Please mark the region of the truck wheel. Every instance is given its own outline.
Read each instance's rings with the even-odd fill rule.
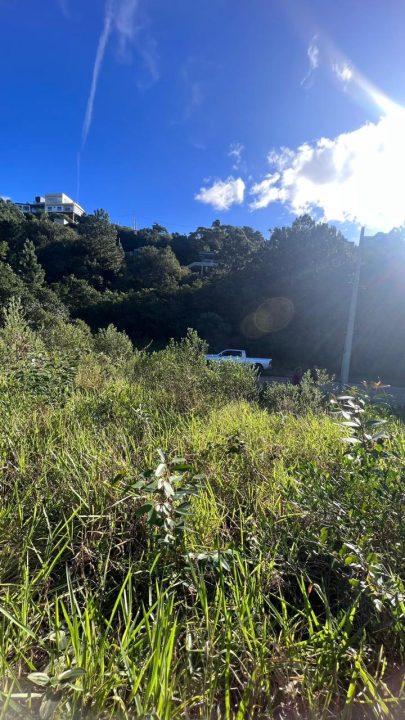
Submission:
[[[263,366],[261,364],[257,363],[254,367],[258,375],[261,375],[263,371]]]

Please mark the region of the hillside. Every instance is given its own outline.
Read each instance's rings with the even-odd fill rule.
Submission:
[[[332,226],[315,222],[307,216],[296,219],[291,227],[275,228],[267,240],[253,228],[222,225],[218,220],[209,228],[199,228],[187,235],[173,234],[158,224],[137,231],[111,224],[104,210],[84,216],[75,228],[58,226],[45,217],[24,217],[11,203],[0,200],[0,300],[4,305],[12,298],[20,297],[32,327],[51,326],[55,318],[84,320],[93,330],[113,324],[127,333],[137,347],[162,347],[172,338],[180,339],[191,326],[216,350],[229,346],[244,347],[253,353],[273,356],[275,368],[318,365],[336,373],[340,366],[354,266],[357,248]],[[402,231],[368,241],[364,254],[352,368],[356,376],[402,384],[405,372],[403,308],[405,304],[405,244]],[[215,263],[202,274],[188,267],[208,254]]]

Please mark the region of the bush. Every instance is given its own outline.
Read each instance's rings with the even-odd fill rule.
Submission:
[[[109,357],[114,362],[119,363],[130,359],[133,353],[133,345],[126,333],[118,331],[111,323],[107,328],[99,330],[95,336],[94,341],[94,345],[96,352],[101,353]]]
[[[205,359],[206,345],[198,336],[195,330],[189,330],[186,337],[180,342],[171,341],[165,350],[157,352],[140,354],[133,366],[133,378],[154,391],[161,409],[171,409],[184,412],[202,412],[213,404],[215,405],[229,399],[253,399],[257,396],[256,377],[253,371],[248,368],[232,363],[226,364],[208,365]]]
[[[260,391],[260,404],[270,412],[288,413],[297,414],[304,414],[308,412],[319,412],[325,409],[327,402],[323,388],[329,380],[327,373],[324,371],[318,371],[319,378],[316,382],[312,379],[310,371],[306,371],[299,386],[291,383],[274,383],[270,382],[262,385]]]
[[[52,354],[48,353],[45,345],[39,334],[30,329],[19,300],[12,300],[4,312],[4,325],[0,331],[0,362],[3,368],[3,380],[10,389],[14,387],[16,391],[43,399],[58,401],[64,396],[66,390],[72,387],[73,381],[73,370],[68,359],[61,358],[58,353]]]
[[[70,360],[72,362],[76,363],[87,354],[92,352],[94,348],[94,343],[90,328],[82,320],[77,320],[69,322],[64,321],[55,317],[51,325],[42,329],[40,335],[49,350],[57,352],[63,357]]]

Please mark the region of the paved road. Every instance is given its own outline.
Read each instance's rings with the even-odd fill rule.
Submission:
[[[386,389],[382,390],[378,393],[378,397],[383,397],[389,403],[398,407],[405,407],[405,387],[389,386]],[[291,379],[287,377],[279,376],[261,376],[261,382],[267,382],[290,383]],[[357,387],[362,388],[361,383],[352,383],[352,385]]]

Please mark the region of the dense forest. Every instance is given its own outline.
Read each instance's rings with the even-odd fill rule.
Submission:
[[[127,333],[137,347],[163,347],[170,338],[180,338],[192,327],[217,351],[228,345],[244,347],[253,353],[272,356],[275,369],[284,370],[299,365],[306,367],[316,364],[336,373],[340,365],[357,248],[334,227],[302,215],[291,226],[273,229],[268,239],[251,227],[236,227],[215,221],[210,228],[201,227],[186,235],[171,233],[159,224],[136,231],[110,223],[108,214],[102,210],[83,216],[75,228],[55,224],[47,217],[25,217],[11,202],[0,200],[0,301],[4,307],[12,297],[20,297],[32,328],[52,326],[59,319],[86,322],[93,330],[113,324]],[[366,241],[361,277],[352,369],[354,375],[399,382],[405,371],[405,282],[405,244],[403,231],[399,230]],[[200,260],[203,253],[209,253],[215,264],[203,272],[189,267]]]

